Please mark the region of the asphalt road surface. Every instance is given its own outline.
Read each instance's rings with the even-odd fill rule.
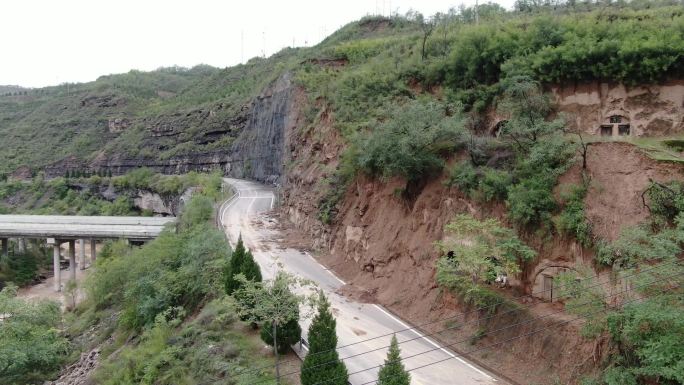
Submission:
[[[404,329],[411,327],[378,305],[358,303],[336,294],[337,290],[346,284],[309,255],[298,250],[278,248],[273,240],[278,237],[276,230],[263,225],[264,221],[255,221],[259,214],[272,210],[274,203],[274,194],[272,188],[255,182],[226,178],[225,182],[231,185],[237,192],[236,196],[223,205],[219,216],[222,224],[232,244],[242,235],[244,243],[253,253],[262,270],[264,279],[271,279],[279,268],[313,281],[326,292],[337,320],[339,355],[347,366],[351,384],[360,385],[377,379],[378,368],[365,370],[383,364],[391,336],[383,337],[360,343],[362,340],[403,330],[397,334],[403,357],[430,351],[403,361],[407,370],[450,358],[445,361],[411,371],[412,384],[428,385],[451,384],[468,385],[505,384],[485,371],[457,356],[447,349],[439,349],[436,342],[428,338],[416,338],[422,336],[418,331]],[[308,330],[310,318],[301,322],[303,334]],[[402,344],[401,340],[416,339]],[[365,354],[364,353],[378,348],[382,349]],[[343,359],[354,355],[359,356]]]

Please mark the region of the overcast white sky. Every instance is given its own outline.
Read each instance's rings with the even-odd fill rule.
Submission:
[[[101,75],[126,72],[131,69],[152,70],[162,66],[180,65],[188,67],[202,63],[220,67],[233,65],[265,52],[268,56],[286,46],[301,46],[315,44],[344,24],[369,14],[389,14],[390,8],[401,13],[414,9],[428,15],[464,4],[468,6],[474,4],[475,0],[242,0],[106,0],[0,0],[0,83],[33,87],[94,80]],[[498,0],[501,5],[509,9],[514,0]]]

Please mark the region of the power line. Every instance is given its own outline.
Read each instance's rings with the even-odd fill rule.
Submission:
[[[413,371],[442,362],[466,355],[469,355],[475,352],[488,349],[492,347],[504,344],[511,341],[525,337],[570,323],[577,320],[583,319],[588,316],[608,311],[610,308],[604,308],[598,311],[586,313],[575,318],[561,322],[555,325],[539,328],[527,333],[523,334],[492,344],[457,355],[452,356],[413,368],[406,371],[408,372]],[[403,361],[438,349],[442,349],[454,345],[452,344],[448,344],[434,349],[402,358]],[[639,299],[634,299],[629,301],[625,301],[621,306],[640,300],[655,297],[655,295],[650,296],[646,296]],[[352,373],[347,376],[353,375],[381,367],[383,365],[379,365]],[[337,377],[319,382],[313,385],[321,385],[333,380],[342,378],[344,377]],[[361,384],[364,385],[368,385],[377,382],[377,379]],[[662,294],[675,288],[667,288],[669,289],[662,290],[660,294]],[[658,281],[650,283],[649,285],[656,283]],[[678,274],[673,274],[673,276],[680,275]]]
[[[341,349],[370,341],[394,335],[394,334],[419,329],[426,326],[441,322],[452,320],[460,316],[464,316],[493,308],[505,302],[502,299],[501,301],[465,312],[460,312],[452,316],[428,322],[412,327],[402,329],[389,333],[368,338],[327,350],[315,353],[314,355],[324,354],[332,351]],[[643,269],[638,272],[631,273],[620,278],[627,278],[651,271],[663,266],[679,262],[675,261],[665,262],[655,265],[647,269]],[[510,299],[515,300],[525,298],[531,298],[536,295],[551,291],[554,288],[551,288],[524,295],[515,296]],[[236,374],[238,375],[246,374],[271,367],[274,365],[265,365],[260,367],[249,369]],[[588,277],[575,281],[577,283],[589,280],[595,277]],[[331,270],[331,268],[347,261],[330,266],[324,270]],[[281,362],[284,363],[295,361],[298,359],[292,359]],[[562,285],[554,289],[558,290],[569,285]],[[538,303],[533,303],[530,307],[535,305]],[[450,329],[445,329],[440,331],[441,332]]]
[[[541,319],[549,317],[558,314],[562,313],[566,310],[560,310],[526,320],[497,329],[488,332],[483,335],[489,335],[518,326],[521,326],[535,322]],[[384,350],[390,346],[384,346],[382,347],[359,353],[340,359],[343,360],[367,354],[375,351]],[[670,278],[680,274],[678,273],[663,277],[662,277],[645,285],[638,286],[635,288],[645,287],[656,283],[660,280]],[[619,292],[608,295],[602,297],[603,300],[615,296],[632,291],[632,287]],[[445,348],[443,347],[437,347],[426,351],[405,358],[410,358]],[[306,369],[309,370],[332,363],[333,361],[329,361]],[[424,335],[400,342],[400,344],[424,338]],[[469,341],[470,337],[447,345],[450,346]],[[302,372],[302,370],[298,370],[282,375],[283,377]],[[456,327],[450,327],[430,334],[431,336]],[[378,366],[366,369],[351,374],[349,375],[360,373],[377,367]],[[578,306],[591,304],[593,301],[590,300],[580,304]],[[501,316],[506,313],[496,315],[497,317]],[[487,317],[492,318],[493,316]],[[468,323],[462,324],[467,325]]]

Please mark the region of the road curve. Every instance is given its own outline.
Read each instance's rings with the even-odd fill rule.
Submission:
[[[267,226],[256,226],[253,222],[258,214],[271,210],[275,200],[272,188],[255,182],[226,178],[225,182],[233,186],[238,194],[220,207],[219,220],[233,245],[241,233],[245,246],[252,250],[265,279],[272,278],[277,270],[281,269],[316,282],[329,298],[337,321],[337,331],[340,347],[360,341],[401,330],[396,336],[400,342],[422,336],[415,330],[406,331],[407,325],[379,305],[359,303],[335,293],[346,284],[307,253],[296,250],[278,248],[272,240],[277,238],[277,232]],[[404,364],[407,369],[415,368],[451,357],[449,360],[411,371],[412,384],[429,385],[472,385],[505,384],[485,371],[444,349],[436,349],[438,343],[428,338],[419,338],[400,345],[404,357],[431,351],[405,360]],[[339,353],[341,358],[360,354],[344,361],[350,373],[359,372],[350,376],[351,385],[360,385],[377,379],[377,369],[365,370],[382,364],[386,356],[385,346],[389,345],[390,336],[340,348]],[[310,320],[301,321],[302,330],[306,333]],[[384,348],[373,352],[363,353],[379,348]]]

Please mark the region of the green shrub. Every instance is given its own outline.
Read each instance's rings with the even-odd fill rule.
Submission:
[[[490,168],[484,168],[484,173],[478,187],[478,195],[480,199],[488,202],[494,200],[502,201],[506,199],[509,187],[513,181],[513,177],[509,171],[492,169]]]
[[[646,190],[647,195],[649,199],[649,207],[650,213],[655,221],[666,225],[672,224],[677,216],[684,211],[684,183],[680,181],[671,181],[670,183],[664,184],[652,182]]]
[[[444,184],[450,187],[455,187],[467,194],[476,189],[479,183],[479,178],[477,170],[473,167],[471,163],[467,161],[461,161],[453,165],[449,171],[448,177],[445,180]]]
[[[441,171],[444,165],[443,156],[450,154],[463,145],[463,129],[462,122],[458,117],[445,115],[445,106],[432,102],[416,101],[395,110],[390,120],[381,124],[372,132],[368,138],[362,140],[358,146],[360,153],[357,160],[359,168],[372,175],[384,177],[400,176],[410,180],[419,180],[424,177]]]
[[[678,227],[664,229],[655,233],[647,226],[642,225],[627,228],[623,230],[618,238],[610,243],[604,242],[599,245],[596,256],[598,263],[617,268],[631,268],[648,261],[668,261],[674,259],[682,252],[684,245],[684,222],[680,222]]]
[[[50,301],[27,301],[16,298],[16,286],[9,286],[0,291],[0,315],[4,316],[0,323],[0,383],[11,385],[21,385],[29,383],[41,383],[48,377],[57,373],[69,350],[69,342],[59,331],[61,319],[61,311],[58,303]]]
[[[299,325],[299,315],[296,318],[289,321],[284,325],[276,327],[276,334],[278,345],[277,349],[279,354],[286,354],[294,344],[300,341],[301,337],[301,329]],[[260,335],[263,342],[270,346],[274,345],[273,336],[273,326],[271,322],[267,321],[261,327]]]
[[[566,236],[572,236],[585,247],[590,247],[593,243],[593,237],[592,228],[585,215],[584,200],[589,186],[585,185],[573,185],[565,198],[565,204],[563,210],[559,216],[556,224],[560,233]]]
[[[540,175],[536,178],[524,179],[518,183],[509,187],[507,201],[509,218],[519,226],[523,227],[538,226],[544,226],[548,224],[551,217],[551,213],[555,210],[557,206],[552,190],[555,183],[555,179]]]
[[[445,227],[446,237],[437,244],[443,255],[438,261],[436,278],[438,283],[460,296],[465,303],[478,307],[485,306],[493,306],[489,311],[494,311],[496,306],[504,302],[497,293],[484,286],[484,283],[494,281],[498,275],[512,275],[521,271],[522,265],[536,256],[536,252],[520,240],[513,230],[504,227],[495,219],[478,220],[469,215],[458,215]]]
[[[151,384],[168,385],[187,384],[246,385],[266,381],[272,381],[273,375],[267,370],[257,371],[249,370],[255,367],[265,367],[271,362],[261,357],[258,344],[243,332],[243,326],[235,316],[235,307],[230,297],[224,297],[210,301],[192,321],[184,323],[171,312],[162,313],[156,319],[153,325],[142,334],[139,343],[126,345],[117,354],[101,358],[102,364],[97,368],[93,377],[96,382],[104,385],[125,384]]]
[[[158,238],[139,249],[127,249],[120,243],[116,243],[111,246],[111,251],[98,260],[98,268],[87,278],[88,298],[97,309],[104,309],[110,307],[119,307],[122,311],[120,322],[126,328],[138,330],[154,321],[156,316],[169,308],[182,307],[188,311],[193,311],[208,296],[215,296],[222,292],[222,275],[223,261],[228,258],[229,248],[223,234],[206,222],[208,218],[207,214],[198,215],[194,209],[188,209],[183,215],[190,215],[189,219],[182,216],[179,221],[185,224],[177,235],[166,229]],[[204,214],[208,198],[198,195],[188,203],[188,208],[199,207],[198,211]]]
[[[684,305],[680,294],[658,296],[645,301],[636,302],[626,305],[622,312],[616,312],[611,314],[608,319],[608,329],[613,340],[618,346],[622,354],[622,358],[615,367],[607,371],[604,376],[604,381],[609,385],[642,383],[644,379],[657,379],[661,383],[684,383],[684,368],[682,364],[684,360]]]

